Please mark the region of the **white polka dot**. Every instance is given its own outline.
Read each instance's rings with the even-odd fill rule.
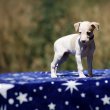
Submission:
[[[31,97],[29,97],[29,101],[32,101],[34,99]]]
[[[19,107],[19,105],[17,104],[14,106]]]
[[[98,82],[96,82],[96,86],[99,86],[101,84]]]
[[[81,97],[84,98],[85,98],[86,93],[85,95],[85,93],[81,93]]]
[[[41,86],[40,85],[39,90],[43,90],[43,87]]]
[[[106,85],[108,82],[108,80],[105,80]]]
[[[44,96],[44,99],[47,99],[47,96]]]
[[[99,98],[99,95],[96,95],[96,98]]]
[[[69,105],[69,101],[65,101],[65,105]]]
[[[11,97],[8,101],[10,105],[14,104],[14,101]]]
[[[34,89],[33,88],[33,92],[36,92],[38,90]]]
[[[81,107],[78,105],[75,107],[78,109]]]
[[[58,92],[62,92],[62,89],[60,88],[58,88]]]
[[[18,94],[16,91],[15,93],[16,97]]]
[[[51,82],[51,84],[54,84],[54,82]]]
[[[95,110],[99,110],[99,107],[96,107]]]

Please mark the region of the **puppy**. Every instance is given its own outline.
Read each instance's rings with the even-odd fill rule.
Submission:
[[[84,78],[86,77],[83,72],[83,68],[81,60],[83,57],[87,57],[88,73],[90,74],[87,74],[91,77],[93,76],[92,71],[92,66],[93,56],[95,49],[94,35],[93,33],[94,29],[100,30],[99,29],[99,23],[95,22],[83,21],[84,22],[79,22],[74,24],[75,30],[79,32],[80,33],[74,34],[73,34],[62,37],[55,41],[54,46],[54,52],[55,52],[53,60],[51,64],[51,76],[52,78],[56,78],[57,76],[57,72],[56,74],[58,66],[60,65],[68,58],[69,54],[71,54],[75,55],[76,63],[77,63],[77,67],[79,75],[80,78]]]

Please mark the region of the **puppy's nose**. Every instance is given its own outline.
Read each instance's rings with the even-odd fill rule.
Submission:
[[[87,41],[83,40],[82,39],[82,43],[85,43]]]

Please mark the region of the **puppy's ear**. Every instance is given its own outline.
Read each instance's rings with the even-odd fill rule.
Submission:
[[[94,31],[95,27],[98,31],[99,29],[99,23],[95,22],[91,22],[91,25]]]
[[[82,22],[78,22],[74,24],[75,31],[78,31],[79,29],[80,23]]]

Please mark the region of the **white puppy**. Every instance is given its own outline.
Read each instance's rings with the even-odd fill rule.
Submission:
[[[95,22],[91,22],[86,21],[82,22],[79,22],[74,24],[75,30],[79,32],[80,33],[68,35],[60,38],[54,43],[54,49],[55,55],[54,53],[54,58],[51,64],[51,76],[52,78],[56,78],[57,76],[57,74],[56,74],[58,66],[61,64],[68,58],[69,54],[71,54],[75,55],[76,60],[77,64],[78,71],[79,75],[80,78],[84,78],[86,77],[83,72],[83,68],[82,63],[81,61],[82,57],[87,57],[88,70],[89,76],[93,77],[92,70],[92,65],[93,55],[95,48],[94,36],[93,32],[96,27],[97,31],[99,28],[99,23]]]

